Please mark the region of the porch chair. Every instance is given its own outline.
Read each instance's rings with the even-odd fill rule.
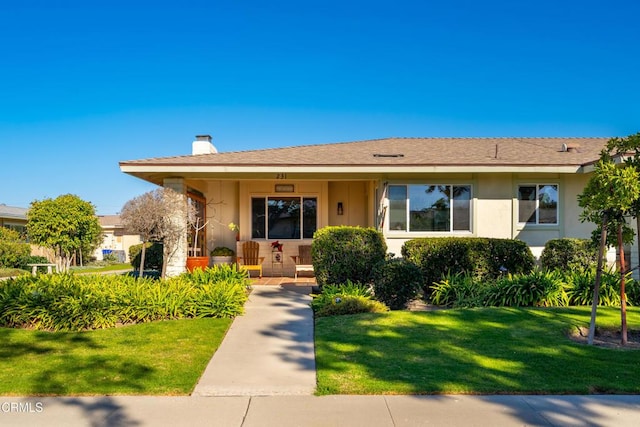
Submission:
[[[295,264],[295,279],[297,279],[298,272],[314,272],[312,261],[311,252],[311,245],[300,245],[298,248],[299,255],[293,257]]]
[[[247,270],[255,270],[259,271],[259,278],[262,278],[263,273],[262,266],[265,257],[259,257],[259,243],[255,241],[247,241],[242,244],[242,256],[238,256],[237,259],[239,267],[241,267]]]

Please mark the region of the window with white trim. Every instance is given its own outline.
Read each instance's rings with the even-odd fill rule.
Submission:
[[[453,185],[441,184],[437,185],[423,184],[408,184],[406,185],[389,185],[388,189],[389,207],[389,230],[396,232],[471,232],[471,185]]]
[[[251,198],[252,220],[252,238],[263,239],[311,239],[317,228],[317,197],[286,197],[274,196],[272,197],[255,197]]]
[[[518,222],[522,224],[543,224],[554,225],[558,224],[558,184],[534,184],[529,185],[518,185]]]

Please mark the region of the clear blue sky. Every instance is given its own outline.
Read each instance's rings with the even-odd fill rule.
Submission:
[[[347,0],[269,1],[88,1],[0,1],[0,203],[27,208],[32,200],[72,193],[94,203],[99,214],[117,213],[126,201],[154,187],[119,171],[118,161],[189,153],[195,134],[211,134],[218,149],[224,151],[390,137],[471,136],[626,136],[640,131],[640,2],[635,0],[439,1],[371,1]]]

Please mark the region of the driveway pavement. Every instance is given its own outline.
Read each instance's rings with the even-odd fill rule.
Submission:
[[[313,314],[309,304],[311,300],[309,286],[283,285],[276,286],[254,286],[245,307],[245,314],[235,318],[223,342],[211,360],[193,392],[193,396],[254,396],[277,395],[312,395],[315,390],[316,378],[313,327]]]

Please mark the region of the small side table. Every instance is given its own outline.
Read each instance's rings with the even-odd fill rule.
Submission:
[[[282,277],[283,276],[283,272],[284,260],[283,252],[277,251],[272,251],[271,263],[272,267],[272,274],[275,273],[276,267],[279,267],[280,271],[280,276]]]

